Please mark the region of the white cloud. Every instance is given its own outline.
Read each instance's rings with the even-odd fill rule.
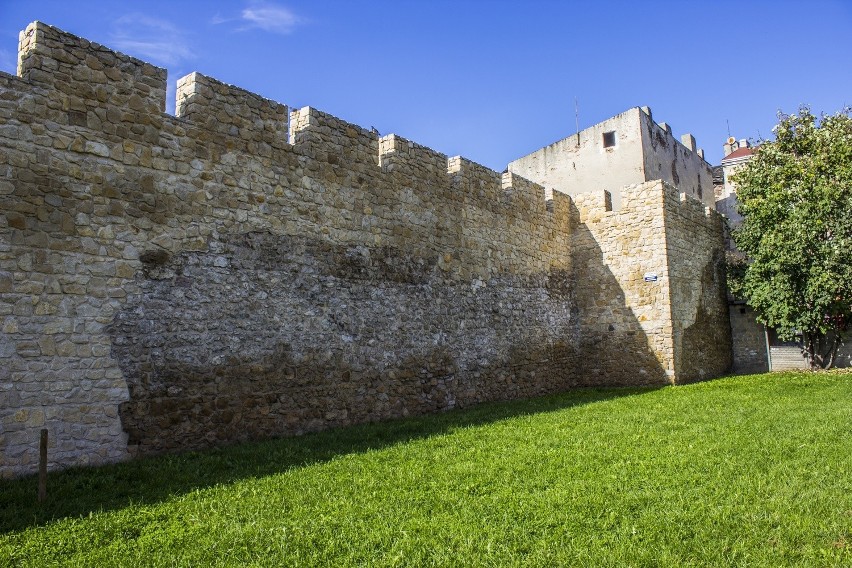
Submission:
[[[224,17],[219,13],[217,13],[211,18],[210,23],[214,25],[217,25],[229,22],[234,20],[234,18],[228,18]]]
[[[210,20],[211,25],[234,24],[234,31],[241,32],[256,29],[284,35],[293,33],[297,27],[307,23],[307,20],[295,13],[287,7],[263,0],[251,0],[241,12],[230,17],[217,12]]]
[[[139,14],[128,14],[115,21],[115,27],[112,34],[111,43],[119,50],[135,57],[160,65],[170,66],[178,64],[183,61],[194,58],[193,52],[185,38],[185,33],[169,22],[149,17]]]
[[[302,23],[302,20],[286,7],[266,2],[253,2],[241,12],[242,20],[248,23],[247,28],[257,28],[274,33],[287,34],[292,33],[297,26]]]

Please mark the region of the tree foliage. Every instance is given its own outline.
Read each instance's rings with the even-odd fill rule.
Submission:
[[[798,333],[802,334],[806,353],[812,368],[831,367],[848,322],[852,321],[852,119],[850,109],[818,118],[803,106],[796,115],[779,115],[779,123],[774,130],[776,140],[760,144],[753,158],[734,175],[733,180],[737,185],[738,209],[744,218],[742,225],[733,231],[736,245],[749,259],[741,286],[741,292],[762,323],[776,329],[781,339],[791,339]]]

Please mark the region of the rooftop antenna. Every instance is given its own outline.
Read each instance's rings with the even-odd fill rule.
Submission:
[[[575,121],[577,141],[576,144],[578,148],[580,146],[579,127],[579,119],[578,100],[575,95]]]
[[[730,126],[729,121],[730,120],[726,119],[727,131],[729,139],[731,136]]]

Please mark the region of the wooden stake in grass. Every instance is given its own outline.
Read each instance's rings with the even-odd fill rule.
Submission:
[[[46,429],[42,429],[40,435],[40,454],[39,473],[38,496],[38,501],[41,503],[45,501],[46,497],[47,469],[47,458],[48,430]]]

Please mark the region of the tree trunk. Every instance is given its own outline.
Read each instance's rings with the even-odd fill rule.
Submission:
[[[811,334],[803,334],[803,351],[807,358],[811,370],[830,369],[833,365],[841,343],[841,335],[838,333],[833,333],[829,336],[821,333],[813,333]]]

